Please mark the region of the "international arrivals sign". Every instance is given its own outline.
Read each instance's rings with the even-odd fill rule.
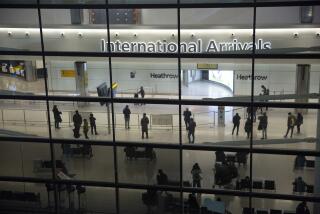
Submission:
[[[186,42],[181,42],[180,47],[181,53],[213,53],[226,52],[243,51],[247,51],[252,50],[255,44],[256,50],[269,50],[273,47],[270,41],[265,41],[262,39],[258,39],[256,43],[250,42],[242,42],[237,39],[233,39],[232,41],[224,42],[217,41],[212,39],[208,41],[204,44],[203,39],[197,39],[196,41]],[[177,43],[173,42],[160,41],[150,42],[130,41],[132,42],[124,41],[117,40],[110,42],[110,47],[112,52],[124,52],[129,53],[133,52],[140,53],[174,53],[178,52],[178,47]],[[108,43],[105,39],[101,39],[101,52],[108,52]]]

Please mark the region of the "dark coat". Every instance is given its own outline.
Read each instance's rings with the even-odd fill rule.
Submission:
[[[148,117],[144,117],[141,119],[141,123],[142,131],[147,131],[148,129],[149,120]]]
[[[61,122],[62,120],[61,115],[62,113],[57,109],[59,108],[53,108],[52,111],[54,116],[54,120],[57,121]]]
[[[266,129],[268,125],[268,117],[265,115],[260,116],[258,117],[259,121],[259,125],[257,126],[261,126],[262,129]]]
[[[186,110],[183,112],[185,122],[186,121],[190,121],[191,115],[192,115],[191,111],[187,110],[189,111]]]
[[[80,114],[74,114],[73,119],[73,123],[76,125],[81,125],[82,123],[82,118]]]
[[[124,108],[123,110],[124,118],[130,118],[130,116],[131,112],[129,108]]]
[[[240,116],[236,114],[233,118],[233,123],[236,124],[240,124],[241,117]]]

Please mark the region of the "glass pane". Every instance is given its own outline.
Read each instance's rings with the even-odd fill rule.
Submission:
[[[0,94],[25,95],[45,95],[45,75],[43,67],[43,63],[41,57],[35,56],[22,56],[16,55],[12,56],[4,55],[0,55],[0,76],[1,74],[0,83]]]
[[[124,183],[144,184],[155,185],[157,184],[162,185],[161,181],[157,179],[158,175],[163,175],[158,171],[160,170],[167,175],[168,181],[168,185],[179,186],[179,171],[179,151],[177,150],[162,149],[137,147],[118,147],[118,162],[119,182]]]
[[[253,8],[208,8],[204,9],[200,8],[195,8],[191,9],[181,9],[181,53],[192,53],[196,54],[200,53],[217,54],[251,54],[253,46],[252,41],[253,28],[252,30],[253,16]],[[203,14],[200,17],[199,14]]]
[[[143,87],[144,94],[143,94],[145,98],[157,98],[178,99],[178,65],[176,59],[166,59],[162,58],[160,59],[150,58],[146,59],[132,58],[112,58],[112,67],[113,81],[117,84],[116,93],[116,97],[127,97],[134,98],[134,94],[138,94],[138,97],[141,97],[141,87]]]
[[[0,24],[5,27],[0,28],[1,34],[0,46],[0,50],[5,51],[41,51],[40,34],[38,23],[38,13],[36,9],[14,9],[0,8]]]
[[[181,71],[182,99],[207,99],[212,100],[217,99],[221,101],[243,101],[250,102],[251,98],[251,81],[252,69],[251,60],[241,59],[227,59],[223,60],[219,59],[187,59],[183,58],[181,65]]]
[[[182,106],[182,120],[183,140],[184,143],[194,143],[200,145],[227,146],[241,146],[249,147],[250,143],[246,130],[250,131],[250,121],[247,117],[247,108],[243,107],[219,106]],[[192,135],[194,135],[195,140],[192,140]],[[189,141],[189,134],[190,136],[191,141]],[[190,128],[190,124],[193,124]],[[193,121],[191,123],[191,118]]]
[[[296,59],[294,65],[288,60],[264,60],[260,59],[255,65],[255,88],[254,92],[256,101],[275,101],[279,102],[280,101],[301,103],[318,102],[317,97],[319,91],[320,69],[319,64],[314,64],[312,60],[309,59],[303,60]],[[262,97],[259,95],[267,95],[266,97]],[[265,89],[262,87],[265,86]]]
[[[46,57],[47,66],[48,74],[48,86],[50,95],[77,96],[89,97],[90,96],[98,96],[98,87],[100,92],[105,86],[108,91],[110,86],[108,61],[104,58],[82,57]],[[100,94],[106,97],[111,95],[109,94]]]
[[[88,102],[59,102],[55,101],[50,103],[50,110],[51,120],[52,134],[54,138],[63,138],[95,140],[112,140],[112,132],[111,107],[101,106],[100,103]],[[53,110],[56,108],[53,106],[56,106],[57,110]]]
[[[262,191],[267,192],[271,191],[280,194],[310,195],[309,196],[313,195],[316,176],[315,171],[315,157],[312,157],[300,155],[296,156],[282,155],[253,154],[253,190],[260,192]],[[272,171],[274,173],[269,173]]]
[[[287,54],[306,54],[319,53],[319,49],[317,47],[319,42],[319,38],[316,33],[319,33],[319,29],[316,25],[312,25],[312,19],[310,23],[311,25],[306,26],[301,20],[304,18],[300,15],[300,7],[258,7],[257,10],[257,17],[256,42],[260,47],[260,43],[261,45],[267,48],[259,49],[257,47],[257,53],[266,54],[264,53]],[[271,28],[269,27],[275,23],[279,25],[284,27],[275,27]],[[271,14],[280,14],[283,16],[281,18]],[[315,18],[315,23],[319,23],[319,19]],[[314,13],[306,11],[307,14]],[[307,19],[309,15],[305,15]]]
[[[193,187],[222,189],[235,190],[248,191],[248,188],[240,188],[240,178],[244,178],[249,175],[250,164],[249,161],[249,154],[245,152],[225,152],[220,150],[218,151],[183,151],[183,165],[184,169],[183,171],[184,175],[183,176],[185,181],[190,181]]]
[[[50,213],[54,211],[53,207],[54,203],[53,193],[50,199],[48,199],[48,195],[47,193],[45,184],[31,183],[21,182],[12,182],[0,181],[1,197],[1,204],[0,211],[4,213],[24,212],[27,210],[37,210],[40,212]]]
[[[113,148],[105,146],[98,146],[90,145],[90,142],[81,144],[80,143],[70,144],[56,144],[55,147],[56,161],[59,161],[61,164],[61,169],[57,169],[57,176],[62,179],[88,180],[95,181],[100,181],[113,182],[114,180]]]
[[[2,134],[6,136],[34,137],[48,137],[48,127],[46,105],[46,101],[22,100],[4,100],[0,100],[1,104],[0,112],[1,116],[0,115],[1,122],[0,126],[2,129]]]
[[[50,161],[51,159],[49,144],[45,143],[38,143],[16,142],[0,142],[1,152],[1,162],[0,166],[1,168],[0,172],[1,176],[7,176],[30,177],[41,177],[52,178],[52,173],[51,168],[44,170],[40,170],[43,169],[39,164],[41,159]]]
[[[169,53],[176,53],[178,48],[177,43],[177,9],[129,9],[131,10],[117,11],[111,11],[109,14],[109,18],[114,22],[110,27],[111,51],[114,52],[130,53],[134,52],[139,53],[156,53],[160,54]],[[107,50],[107,44],[106,42],[105,50]],[[129,28],[127,24],[131,24]]]
[[[253,127],[253,139],[254,137],[253,145],[256,147],[277,148],[288,149],[305,149],[314,150],[316,146],[316,142],[315,139],[316,135],[317,119],[317,110],[309,109],[305,113],[305,109],[285,109],[269,108],[267,111],[266,108],[262,108],[262,110],[257,109],[257,120]],[[258,140],[262,134],[262,130],[258,130],[263,127],[266,127],[267,140]],[[265,120],[262,118],[264,112],[267,118],[267,122],[266,126],[263,125]],[[299,112],[301,116],[297,116]]]
[[[284,200],[274,199],[267,199],[253,198],[252,203],[256,211],[269,211],[275,213],[282,213],[287,214],[296,213],[296,209],[301,203],[301,201]],[[317,213],[314,209],[315,206],[319,206],[319,203],[307,202],[306,205],[310,213]]]
[[[129,141],[140,142],[169,143],[179,143],[179,127],[178,106],[159,105],[143,104],[114,104],[115,108],[116,136],[116,141]]]
[[[77,10],[69,9],[42,9],[41,13],[43,28],[44,46],[46,51],[56,51],[89,52],[102,52],[102,41],[107,41],[107,35],[108,37],[105,21],[105,10],[101,9],[81,9]]]
[[[110,4],[176,4],[177,2],[177,0],[110,0],[109,3]]]

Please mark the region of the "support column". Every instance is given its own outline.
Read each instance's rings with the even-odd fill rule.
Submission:
[[[300,95],[307,94],[309,93],[310,83],[310,65],[306,64],[298,64],[296,67],[296,81],[295,94],[299,96]],[[308,98],[297,98],[296,97],[295,102],[303,103],[307,103],[308,102]],[[296,112],[307,113],[307,109],[296,109]]]
[[[76,87],[76,91],[79,95],[80,96],[89,96],[88,91],[88,81],[87,66],[86,62],[76,62],[74,63],[75,69],[75,73]],[[81,105],[86,105],[85,101],[80,103],[84,103]]]
[[[320,196],[320,157],[315,157],[315,167],[314,172],[315,176],[314,189],[314,195],[318,197]],[[316,151],[320,151],[320,109],[318,109],[317,112],[317,127],[316,132],[317,130],[316,137],[317,138],[316,145]],[[314,203],[314,208],[313,213],[316,214],[320,214],[320,203]],[[319,94],[320,92],[320,86],[319,88]],[[318,101],[320,104],[320,99]],[[320,84],[320,80],[319,78],[319,82]]]

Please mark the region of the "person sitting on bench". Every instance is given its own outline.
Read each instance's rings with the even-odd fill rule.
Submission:
[[[302,177],[299,176],[299,177],[295,179],[296,180],[292,183],[294,186],[293,191],[296,192],[302,193],[306,191],[306,187],[307,185],[302,178]]]
[[[157,184],[160,185],[168,185],[168,178],[166,174],[164,173],[162,169],[159,169],[158,171],[157,180]]]

